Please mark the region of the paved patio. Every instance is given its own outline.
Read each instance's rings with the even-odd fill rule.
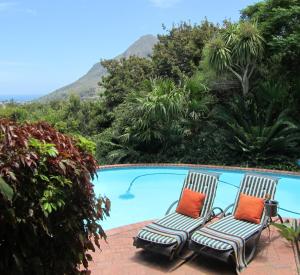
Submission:
[[[151,275],[168,273],[177,261],[171,262],[164,257],[137,249],[132,244],[132,237],[135,236],[139,229],[150,221],[117,228],[106,232],[108,236],[108,243],[101,241],[101,253],[99,250],[92,254],[93,260],[89,265],[90,274],[95,275]],[[257,256],[242,273],[246,275],[254,274],[257,275],[290,275],[297,274],[297,267],[292,245],[281,237],[275,228],[271,226],[271,243],[268,237],[268,230],[264,230],[260,240]],[[184,274],[188,275],[193,274],[235,274],[233,267],[204,257],[198,256],[170,273],[175,275]]]

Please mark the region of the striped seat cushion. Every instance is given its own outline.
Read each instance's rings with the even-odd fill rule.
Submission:
[[[208,226],[208,227],[218,231],[225,234],[229,234],[240,237],[246,239],[255,233],[259,231],[261,224],[255,224],[248,222],[240,220],[236,220],[231,214],[214,223]],[[228,250],[232,248],[229,244],[223,242],[217,239],[207,237],[202,235],[200,229],[191,236],[191,240],[195,242],[215,249],[222,250]]]
[[[138,238],[155,243],[166,245],[175,244],[176,242],[181,246],[181,242],[186,240],[192,232],[202,225],[204,219],[210,212],[212,207],[216,192],[219,175],[210,173],[190,171],[185,179],[181,193],[180,198],[185,187],[193,191],[206,194],[205,200],[201,212],[201,216],[195,219],[175,212],[168,215],[154,223],[147,226],[140,230],[137,236]],[[183,239],[181,235],[186,235]]]
[[[265,214],[263,213],[260,224],[256,224],[249,222],[235,219],[233,215],[226,216],[217,222],[197,231],[191,236],[191,240],[205,247],[209,247],[218,250],[224,251],[233,250],[233,254],[235,258],[237,275],[245,267],[247,266],[247,261],[245,257],[245,252],[246,248],[245,245],[248,238],[257,234],[259,234],[263,227],[264,218]],[[240,194],[244,194],[261,198],[269,197],[273,200],[276,190],[277,178],[262,176],[255,174],[246,174],[243,179],[238,192],[233,209],[233,213],[235,213],[239,202]]]
[[[174,229],[190,232],[194,230],[201,225],[203,221],[203,217],[200,217],[195,219],[188,216],[183,215],[176,212],[175,212],[168,215],[156,222],[157,224]]]
[[[175,212],[168,215],[154,223],[155,224],[167,228],[176,230],[185,231],[187,235],[201,225],[204,219],[200,217],[196,219],[189,217]],[[150,230],[146,227],[138,232],[138,237],[144,240],[156,243],[168,245],[178,242],[172,235],[168,235],[164,233],[157,230]]]
[[[165,235],[161,232],[158,231],[154,232],[151,231],[145,227],[141,230],[139,232],[137,237],[143,240],[147,241],[164,245],[171,245],[177,243],[177,239],[172,236]]]

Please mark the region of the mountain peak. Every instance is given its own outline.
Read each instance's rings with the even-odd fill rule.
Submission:
[[[58,99],[62,99],[67,98],[71,94],[76,94],[83,98],[87,98],[96,96],[97,92],[100,92],[100,88],[98,85],[98,83],[101,79],[107,72],[100,62],[96,62],[87,73],[76,81],[68,85],[56,90],[48,95],[42,97],[37,100],[44,101],[48,101]],[[114,58],[117,59],[124,58],[128,58],[131,56],[145,57],[145,58],[149,57],[152,53],[154,45],[159,41],[156,36],[149,34],[142,36],[127,48],[125,52]]]
[[[128,47],[126,51],[120,55],[115,58],[127,58],[131,56],[146,57],[147,57],[152,54],[153,46],[158,42],[158,38],[156,36],[148,34],[141,37]]]

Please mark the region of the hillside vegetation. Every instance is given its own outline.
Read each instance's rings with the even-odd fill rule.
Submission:
[[[34,121],[45,120],[62,132],[70,134],[80,134],[94,141],[96,145],[96,157],[101,164],[137,162],[175,162],[232,165],[286,169],[298,169],[295,163],[300,156],[300,84],[299,80],[300,54],[300,5],[298,0],[267,0],[247,7],[242,11],[239,22],[224,21],[223,25],[216,25],[207,21],[194,25],[183,23],[174,26],[163,35],[158,35],[158,41],[155,45],[151,57],[125,55],[112,60],[107,60],[100,62],[106,72],[105,76],[96,80],[104,92],[101,98],[82,101],[79,96],[73,95],[63,101],[52,101],[44,104],[39,102],[23,105],[9,104],[0,110],[0,115],[19,121]]]

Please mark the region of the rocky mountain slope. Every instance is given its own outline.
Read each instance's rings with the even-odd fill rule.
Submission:
[[[98,63],[94,64],[90,70],[83,76],[74,82],[68,85],[58,89],[45,96],[42,97],[38,100],[42,101],[46,101],[58,99],[63,99],[67,97],[71,94],[77,94],[83,99],[97,97],[98,94],[101,93],[101,89],[97,84],[106,73],[105,69],[99,61]],[[151,55],[153,47],[158,41],[156,36],[150,35],[146,35],[141,37],[130,46],[125,52],[118,56],[114,59],[127,58],[130,56],[147,57]]]

